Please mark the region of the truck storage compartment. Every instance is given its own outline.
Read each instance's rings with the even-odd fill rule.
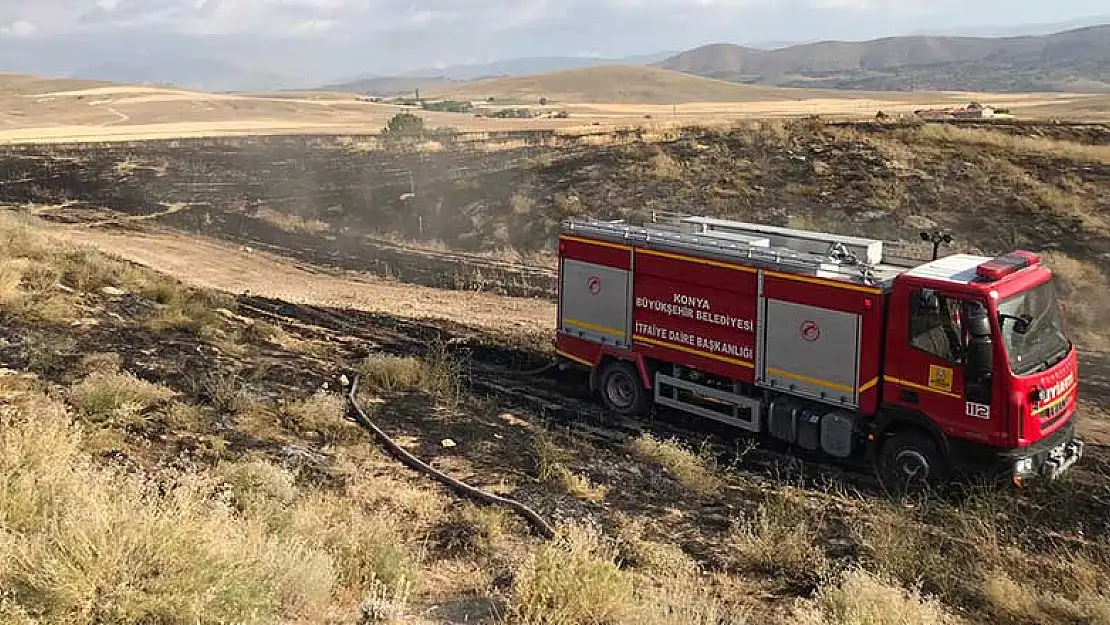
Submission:
[[[768,298],[765,303],[762,372],[762,385],[777,390],[835,405],[856,408],[858,404],[858,372],[860,332],[860,316],[835,310]]]
[[[563,259],[561,269],[559,315],[560,331],[573,337],[621,347],[630,345],[630,324],[629,303],[631,272],[627,270],[595,263],[569,259]]]

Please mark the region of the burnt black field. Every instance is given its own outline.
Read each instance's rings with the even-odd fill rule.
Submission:
[[[1110,138],[1107,125],[1023,124],[977,125],[964,136],[930,132],[928,127],[891,124],[828,124],[815,119],[718,129],[692,128],[649,135],[643,130],[593,136],[593,142],[546,132],[510,132],[477,136],[439,132],[431,143],[382,146],[377,137],[296,136],[190,139],[120,143],[0,147],[0,205],[35,205],[46,219],[127,227],[159,226],[269,250],[327,266],[371,272],[438,287],[489,290],[514,295],[551,296],[554,288],[550,255],[561,219],[576,215],[638,220],[656,211],[711,215],[919,244],[921,228],[950,229],[961,248],[990,252],[1016,249],[1056,250],[1110,269],[1110,159],[1098,156]],[[1018,151],[973,133],[992,129],[999,133],[1054,140],[1049,149]],[[398,246],[397,241],[412,242],[422,250]]]

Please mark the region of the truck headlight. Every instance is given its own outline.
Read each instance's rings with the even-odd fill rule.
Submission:
[[[1014,473],[1018,475],[1024,474],[1032,472],[1033,466],[1033,458],[1024,458],[1015,462],[1014,469]]]

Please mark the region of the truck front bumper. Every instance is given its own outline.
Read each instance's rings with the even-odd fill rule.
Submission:
[[[1014,483],[1020,485],[1024,482],[1041,479],[1046,480],[1054,480],[1062,475],[1082,458],[1084,451],[1084,443],[1076,438],[1073,422],[1042,445],[1036,445],[1026,450],[1015,450],[1010,457],[1012,464],[1012,476]]]

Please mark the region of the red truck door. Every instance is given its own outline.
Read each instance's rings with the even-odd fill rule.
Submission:
[[[939,426],[944,434],[974,441],[988,442],[994,429],[990,420],[992,399],[990,390],[966,385],[966,362],[969,339],[965,322],[968,308],[975,303],[971,297],[941,288],[937,289],[917,286],[896,289],[888,327],[884,397],[887,404],[898,406],[923,414]]]

